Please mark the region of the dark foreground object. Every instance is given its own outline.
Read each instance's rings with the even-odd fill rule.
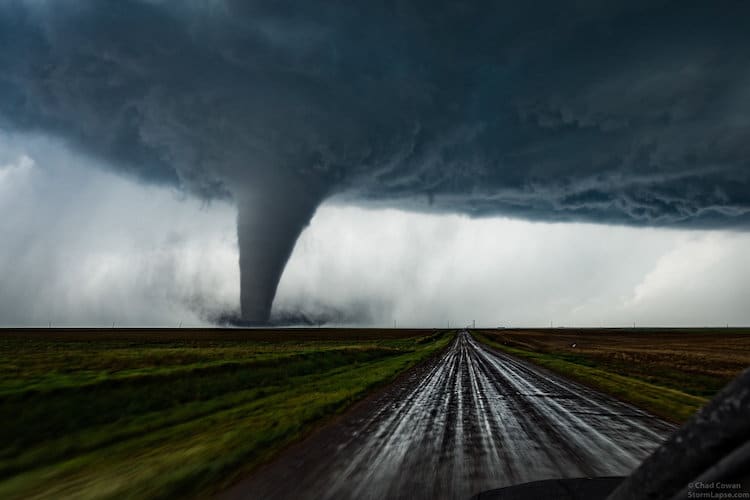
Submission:
[[[483,491],[537,480],[627,475],[672,432],[673,427],[642,411],[477,343],[467,332],[461,332],[446,353],[434,359],[329,426],[295,446],[221,496],[227,499],[466,499]]]
[[[622,481],[623,477],[602,477],[600,478],[581,478],[538,481],[484,492],[472,497],[472,500],[527,500],[531,499],[544,500],[594,500],[605,499]]]
[[[725,388],[639,466],[635,472],[618,486],[611,496],[610,500],[661,499],[701,498],[700,494],[730,495],[740,492],[750,492],[750,369],[748,369]]]

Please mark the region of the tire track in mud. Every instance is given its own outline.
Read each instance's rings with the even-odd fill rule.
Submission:
[[[220,497],[225,498],[357,498],[368,499],[395,498],[467,498],[480,491],[541,479],[626,475],[672,432],[673,427],[642,411],[510,356],[490,350],[473,339],[468,332],[460,332],[447,352],[332,425],[295,446]]]

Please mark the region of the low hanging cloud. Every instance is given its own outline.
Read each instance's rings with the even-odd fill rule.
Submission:
[[[750,36],[746,27],[750,4],[738,2],[632,2],[602,5],[597,2],[548,3],[474,2],[315,3],[219,0],[209,2],[8,0],[0,6],[0,126],[11,132],[53,135],[97,162],[148,183],[174,186],[201,199],[232,199],[238,208],[242,317],[248,321],[267,321],[279,278],[297,238],[321,202],[330,197],[349,202],[476,216],[503,215],[543,221],[581,221],[636,225],[747,229],[750,223]]]

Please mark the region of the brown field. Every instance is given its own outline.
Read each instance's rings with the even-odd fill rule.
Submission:
[[[656,372],[664,373],[672,371],[684,375],[705,377],[716,380],[716,389],[725,384],[750,365],[750,330],[722,329],[641,330],[637,329],[547,329],[541,330],[499,330],[490,334],[493,338],[520,348],[544,352],[564,353],[581,356],[610,365],[627,366],[627,371],[641,373],[645,376],[654,376]],[[679,376],[674,382],[684,390],[688,381]]]
[[[528,359],[584,383],[617,395],[674,421],[682,421],[704,402],[750,365],[750,329],[584,329],[561,328],[557,329],[510,329],[482,330],[478,333],[496,347]],[[642,394],[655,388],[664,388],[672,401],[665,403],[657,394],[645,401]],[[628,380],[649,385],[634,385],[618,393],[614,392]],[[623,378],[606,380],[609,373]],[[683,402],[676,404],[679,393],[684,394]]]
[[[242,341],[270,342],[309,341],[369,341],[407,339],[432,334],[436,329],[345,328],[166,328],[59,328],[0,328],[0,338],[20,338],[44,340],[83,342],[88,341],[130,341],[154,343],[179,341],[184,342]]]

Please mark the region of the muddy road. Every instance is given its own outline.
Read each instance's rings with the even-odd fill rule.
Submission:
[[[673,430],[671,426],[635,408],[506,355],[492,351],[462,331],[448,351],[295,446],[221,496],[225,498],[410,498],[467,498],[480,491],[531,481],[551,478],[626,475]]]

